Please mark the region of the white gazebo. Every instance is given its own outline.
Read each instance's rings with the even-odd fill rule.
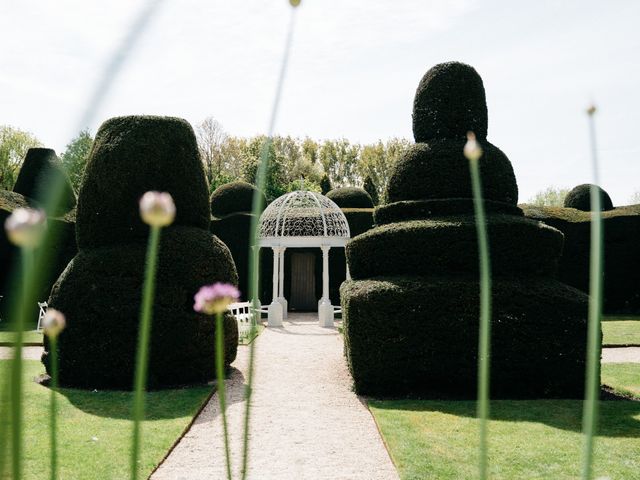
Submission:
[[[260,218],[259,237],[259,247],[270,247],[273,251],[273,292],[272,301],[268,308],[268,326],[281,326],[283,319],[287,317],[288,304],[284,296],[284,253],[287,248],[302,248],[317,247],[322,250],[323,268],[322,297],[318,303],[319,325],[326,327],[334,326],[334,308],[329,297],[329,251],[331,247],[344,248],[350,237],[349,225],[345,216],[339,207],[330,199],[316,192],[299,190],[284,195],[275,200],[265,209]],[[349,275],[347,266],[347,279]]]

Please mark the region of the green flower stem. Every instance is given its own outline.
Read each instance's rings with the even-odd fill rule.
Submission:
[[[598,414],[598,398],[600,387],[601,322],[602,304],[602,287],[603,255],[602,246],[603,232],[601,214],[601,198],[597,187],[598,181],[598,170],[596,150],[595,129],[592,111],[589,115],[589,124],[592,155],[592,164],[594,175],[594,184],[591,189],[590,278],[587,353],[587,372],[585,386],[585,404],[583,414],[583,428],[584,440],[583,451],[582,480],[591,480],[594,446],[594,439]]]
[[[22,431],[23,409],[22,381],[23,367],[22,361],[23,339],[23,335],[26,313],[28,311],[29,297],[29,292],[32,268],[33,252],[31,249],[22,247],[20,251],[21,253],[23,270],[22,275],[23,280],[22,301],[19,306],[15,325],[14,356],[12,361],[10,397],[11,409],[11,418],[12,466],[13,478],[18,479],[22,478],[22,454],[23,446]]]
[[[151,329],[151,320],[155,289],[155,281],[160,233],[160,227],[151,225],[146,261],[143,296],[141,309],[134,383],[133,419],[134,423],[131,454],[131,478],[134,480],[138,478],[138,461],[140,452],[141,422],[144,417],[144,400],[147,376],[149,341]]]
[[[224,340],[223,313],[219,312],[216,315],[216,367],[217,389],[222,418],[227,474],[227,480],[232,480],[231,467],[231,462],[229,440],[226,412],[225,382],[224,371]]]
[[[293,37],[296,8],[292,8],[288,33],[286,38],[284,51],[270,119],[267,138],[262,148],[260,161],[256,174],[256,186],[259,191],[263,191],[266,184],[266,176],[269,157],[268,153],[271,143],[286,74]],[[250,250],[256,249],[249,252],[250,258],[250,290],[251,298],[254,303],[252,307],[255,314],[260,315],[256,308],[256,303],[259,298],[258,263],[259,252],[257,247],[258,243],[258,224],[263,205],[263,201],[259,193],[255,192],[253,199],[252,212],[252,218],[250,230]],[[245,411],[243,431],[243,443],[241,473],[241,479],[245,480],[247,476],[250,419],[255,349],[255,340],[249,344],[249,355],[247,373],[247,384],[245,388]],[[257,326],[252,324],[251,336],[255,335]]]
[[[55,335],[49,337],[49,348],[51,356],[50,406],[50,476],[51,480],[56,480],[57,476],[57,398],[56,398],[58,383],[58,364],[57,339]]]
[[[491,305],[491,276],[489,256],[488,239],[478,161],[471,160],[470,165],[479,251],[480,283],[480,315],[478,355],[478,394],[477,413],[479,420],[479,442],[480,446],[479,469],[479,477],[483,480],[487,478],[488,466],[488,436],[489,402],[490,370]]]

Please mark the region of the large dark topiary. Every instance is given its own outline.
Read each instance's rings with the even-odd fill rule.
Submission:
[[[342,287],[345,346],[350,369],[354,373],[355,391],[367,395],[393,396],[416,395],[438,398],[448,397],[472,399],[476,397],[477,347],[479,288],[476,276],[446,275],[419,277],[410,275],[345,282]],[[497,277],[492,283],[493,314],[492,319],[491,398],[582,398],[584,391],[584,346],[586,342],[585,295],[557,281],[546,278]]]
[[[488,118],[484,86],[481,78],[473,67],[457,62],[449,62],[436,65],[427,72],[420,82],[415,95],[413,113],[413,133],[416,142],[429,142],[434,139],[464,139],[468,131],[473,131],[480,140],[484,139],[487,135]]]
[[[254,185],[241,181],[237,181],[220,186],[212,194],[210,199],[213,217],[211,223],[211,232],[222,240],[228,247],[233,257],[239,277],[239,288],[243,300],[250,300],[249,267],[249,249],[251,238],[251,225],[253,218],[252,210],[254,194],[259,191]],[[263,249],[261,253],[261,262],[262,278],[270,278],[272,259],[270,251]],[[260,298],[265,300],[270,291],[266,286],[261,290]],[[266,205],[266,197],[260,192],[262,199],[262,206]]]
[[[50,305],[65,313],[68,326],[59,339],[60,361],[60,383],[64,385],[87,388],[131,388],[134,367],[146,247],[143,242],[80,251],[61,276],[53,289],[50,299]],[[149,368],[149,387],[155,388],[194,383],[204,383],[214,377],[215,317],[193,312],[193,295],[201,286],[214,280],[235,283],[237,279],[234,267],[228,251],[224,245],[207,231],[191,227],[171,227],[162,233],[154,302]],[[225,347],[226,365],[235,358],[237,344],[237,328],[232,317],[225,319]],[[49,368],[48,356],[44,355],[45,363]]]
[[[26,197],[30,200],[30,204],[35,207],[46,207],[49,215],[57,216],[64,215],[76,206],[76,197],[68,176],[54,150],[46,148],[30,148],[27,152],[14,186],[13,191]],[[60,191],[58,205],[52,207],[50,197],[54,187]]]
[[[564,202],[564,207],[573,208],[583,211],[591,211],[591,184],[582,184],[573,188],[566,196]],[[613,210],[613,203],[608,193],[598,186],[595,186],[600,195],[601,207],[601,211],[608,211]]]
[[[371,197],[364,189],[355,187],[343,187],[334,189],[327,193],[326,197],[330,199],[341,208],[373,208],[374,206]]]
[[[492,398],[582,397],[583,391],[587,305],[586,295],[554,279],[563,243],[560,231],[524,217],[517,204],[517,186],[509,158],[486,140],[487,112],[481,78],[470,66],[449,62],[432,68],[421,81],[414,106],[414,135],[417,142],[396,165],[387,188],[388,204],[375,210],[377,227],[353,238],[346,250],[352,279],[341,286],[346,352],[357,393],[368,395],[427,395],[433,397],[475,398],[476,394],[479,295],[477,239],[468,161],[463,155],[466,131],[475,131],[484,153],[479,161],[485,201],[493,277],[492,302]]]
[[[602,213],[604,249],[604,312],[611,314],[640,314],[640,249],[637,242],[640,237],[640,204],[612,209]],[[589,291],[589,276],[591,221],[591,212],[584,212],[569,208],[522,205],[526,216],[537,221],[542,221],[562,231],[565,239],[562,257],[560,258],[559,273],[560,280],[585,292]]]
[[[254,194],[259,190],[253,185],[243,181],[235,181],[218,187],[211,195],[210,200],[212,216],[221,217],[234,213],[244,212],[247,213],[252,212]],[[261,193],[262,201],[262,206],[266,205],[266,197]]]
[[[214,318],[193,311],[193,297],[201,286],[219,281],[237,284],[237,274],[228,248],[208,231],[210,219],[206,182],[191,127],[182,119],[158,117],[121,117],[106,121],[98,132],[80,191],[77,223],[80,251],[59,278],[51,293],[49,304],[66,315],[68,325],[58,340],[61,385],[88,388],[130,388],[132,383],[147,239],[149,227],[139,220],[138,198],[147,190],[167,190],[175,200],[177,211],[176,223],[162,230],[153,319],[148,383],[151,388],[206,382],[214,377]],[[235,318],[227,316],[224,324],[225,346],[224,358],[227,365],[235,358],[238,333]],[[43,363],[49,370],[48,344]]]
[[[464,139],[439,139],[424,143],[418,143],[409,148],[393,167],[387,191],[387,203],[408,200],[449,198],[472,198],[472,194],[468,163],[462,152],[465,143]],[[481,142],[483,154],[479,161],[480,174],[482,178],[483,198],[517,205],[518,189],[511,163],[503,152],[488,142]]]
[[[96,135],[79,194],[77,236],[79,248],[103,246],[136,241],[146,241],[149,229],[140,219],[137,202],[146,191],[154,190],[171,192],[176,206],[177,214],[174,224],[209,229],[210,213],[207,185],[193,130],[186,120],[170,117],[138,116],[112,118],[103,123]]]

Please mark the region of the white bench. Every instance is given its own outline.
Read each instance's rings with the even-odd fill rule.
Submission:
[[[36,331],[41,331],[42,327],[42,322],[46,313],[46,311],[48,307],[48,303],[46,301],[44,302],[38,302],[39,312],[37,327]]]

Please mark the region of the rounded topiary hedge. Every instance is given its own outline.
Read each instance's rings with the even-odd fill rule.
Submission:
[[[468,131],[473,131],[480,140],[487,137],[488,118],[484,86],[481,78],[473,67],[459,62],[448,62],[436,65],[425,74],[419,84],[415,95],[413,115],[413,134],[416,142],[428,142],[434,139],[452,138],[457,139],[464,139]]]
[[[582,184],[573,188],[566,196],[564,202],[564,207],[573,208],[583,211],[591,211],[591,184]],[[600,195],[601,207],[601,211],[606,211],[613,210],[613,204],[611,199],[607,192],[597,185],[596,188]]]
[[[341,288],[345,338],[345,351],[357,393],[361,395],[390,396],[418,395],[433,398],[476,398],[479,288],[477,277],[449,276],[379,278],[347,282]],[[555,280],[533,277],[528,279],[518,278],[494,278],[492,286],[492,319],[491,398],[583,398],[584,392],[586,341],[586,324],[588,299],[586,295]]]
[[[449,198],[447,199],[415,200],[401,201],[377,207],[374,213],[374,220],[377,225],[413,220],[430,218],[444,215],[446,216],[462,214],[466,215],[474,213],[474,206],[473,199],[465,198]],[[518,216],[523,216],[522,210],[516,206],[502,202],[498,202],[490,200],[484,200],[485,213],[500,213]]]
[[[389,181],[387,191],[387,202],[391,203],[400,201],[451,198],[473,198],[468,161],[464,155],[463,150],[466,140],[462,139],[452,140],[434,140],[428,144],[418,143],[409,148],[394,166]],[[517,205],[518,189],[512,165],[504,153],[489,142],[481,142],[483,154],[479,161],[484,199]]]
[[[603,308],[605,313],[614,314],[640,314],[640,250],[636,242],[640,235],[640,206],[627,206],[617,208],[602,213],[604,249],[603,295],[604,299]],[[585,292],[589,291],[589,275],[591,220],[591,212],[579,211],[571,208],[553,207],[542,207],[531,205],[521,205],[526,216],[537,221],[541,221],[561,231],[565,239],[562,257],[560,258],[559,273],[560,280]]]
[[[440,217],[428,220],[416,220],[383,225],[354,238],[347,246],[347,254],[352,278],[359,279],[380,276],[409,274],[416,275],[477,273],[478,267],[477,232],[474,217],[460,215],[453,217]],[[564,237],[559,231],[542,223],[516,216],[491,214],[487,217],[493,274],[556,275]]]
[[[373,208],[374,206],[373,202],[369,194],[364,189],[356,187],[343,187],[334,189],[328,192],[326,196],[342,209],[349,208]]]
[[[211,213],[216,217],[222,217],[233,213],[244,212],[252,212],[254,194],[259,190],[253,185],[243,181],[235,181],[218,187],[210,196]],[[262,192],[262,206],[266,205],[266,198]]]
[[[68,266],[52,290],[48,305],[65,313],[68,326],[59,337],[60,371],[60,385],[88,388],[130,389],[132,384],[137,342],[146,247],[143,242],[121,246],[110,246],[80,251]],[[215,317],[197,313],[193,309],[193,296],[201,286],[216,281],[236,283],[237,277],[230,254],[225,245],[204,229],[177,226],[162,230],[153,314],[148,383],[150,388],[207,382],[215,377],[214,347]],[[225,319],[225,364],[229,364],[236,356],[238,334],[235,319],[229,315]],[[49,370],[48,354],[42,359]]]
[[[77,214],[77,238],[79,248],[113,245],[137,241],[146,242],[149,227],[140,220],[138,201],[144,193],[151,190],[164,191],[171,193],[176,206],[177,214],[174,225],[198,227],[209,230],[210,212],[207,184],[194,133],[189,123],[180,118],[148,116],[115,117],[104,122],[97,133],[87,165],[79,195]]]
[[[76,197],[68,176],[54,150],[46,148],[30,148],[27,152],[14,186],[13,191],[25,196],[34,201],[32,206],[39,207],[46,207],[49,215],[57,216],[63,215],[75,207],[76,203]],[[60,190],[60,199],[57,206],[53,208],[48,201],[50,193],[54,187]]]

